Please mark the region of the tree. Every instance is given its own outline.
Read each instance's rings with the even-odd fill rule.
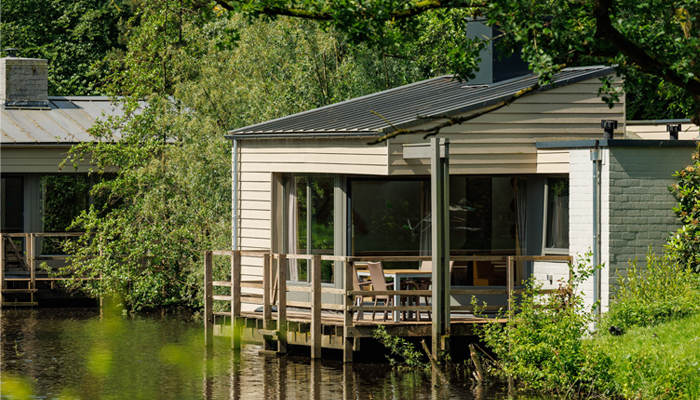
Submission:
[[[249,1],[214,0],[221,8],[246,15],[271,17],[284,16],[315,20],[347,33],[352,40],[384,48],[393,45],[401,46],[424,15],[431,16],[446,10],[459,10],[473,16],[484,16],[490,25],[496,26],[504,33],[498,44],[507,52],[522,48],[523,58],[539,76],[542,83],[548,83],[554,73],[565,67],[586,64],[616,64],[619,72],[625,74],[635,71],[658,79],[658,83],[678,87],[681,95],[675,101],[683,102],[693,122],[700,125],[700,65],[696,62],[700,43],[700,3],[696,0],[683,0],[671,2],[660,0],[583,0],[579,1],[561,0],[536,1],[526,0],[379,0],[360,2],[306,0],[302,1],[256,0]],[[459,51],[445,50],[452,70],[463,80],[472,77],[474,63],[469,61],[477,58],[480,45],[477,40]],[[467,20],[462,20],[460,27],[466,28]]]
[[[101,94],[100,88],[106,72],[102,61],[108,54],[118,52],[126,47],[123,37],[124,23],[132,14],[133,6],[130,0],[74,0],[70,1],[60,0],[41,1],[33,0],[6,0],[1,3],[2,13],[0,28],[2,32],[2,48],[17,48],[21,57],[48,59],[49,69],[49,94],[69,96]]]
[[[129,309],[135,310],[178,305],[196,307],[201,305],[201,256],[204,250],[230,248],[231,210],[230,143],[222,137],[226,130],[351,98],[424,78],[421,69],[404,60],[387,56],[364,45],[351,45],[345,35],[331,30],[321,31],[315,22],[280,18],[273,21],[250,21],[239,16],[226,17],[200,8],[196,13],[188,0],[160,0],[144,3],[138,11],[125,56],[111,61],[110,89],[116,94],[126,95],[124,101],[125,115],[98,122],[90,132],[98,140],[73,147],[67,164],[89,158],[96,176],[119,170],[117,177],[102,180],[94,186],[93,194],[98,201],[76,219],[72,228],[88,232],[78,243],[68,243],[70,262],[60,273],[73,276],[67,283],[70,288],[82,290],[93,296],[119,295]],[[223,277],[229,269],[222,264],[219,272]],[[111,139],[114,131],[120,132],[121,140]]]

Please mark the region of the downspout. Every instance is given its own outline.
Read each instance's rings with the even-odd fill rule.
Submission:
[[[599,141],[596,139],[594,148],[591,152],[591,158],[593,166],[593,221],[593,265],[595,268],[593,278],[593,300],[594,304],[600,301],[600,269],[596,267],[600,264],[600,247],[601,243],[600,238],[600,191],[601,187],[600,170],[601,152],[599,148]],[[595,307],[596,323],[599,320],[601,309],[600,305]]]
[[[232,159],[233,168],[232,173],[232,250],[238,250],[237,236],[238,222],[238,183],[238,139],[232,139],[233,144]]]

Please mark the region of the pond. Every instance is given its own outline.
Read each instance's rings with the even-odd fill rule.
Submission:
[[[102,315],[97,309],[2,309],[0,324],[0,396],[4,399],[27,398],[56,399],[382,399],[498,399],[507,397],[503,386],[473,387],[468,379],[454,379],[449,386],[436,387],[431,384],[430,377],[423,374],[393,371],[388,364],[346,364],[333,360],[313,361],[307,358],[287,356],[275,357],[258,355],[259,347],[249,345],[239,352],[233,352],[227,347],[228,341],[221,340],[208,355],[205,351],[202,326],[187,319],[169,316],[143,316],[129,317],[116,313]]]

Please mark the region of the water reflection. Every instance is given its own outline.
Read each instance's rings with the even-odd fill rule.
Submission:
[[[501,387],[472,388],[471,383],[455,380],[450,386],[435,386],[428,375],[417,373],[397,372],[383,364],[344,364],[338,361],[313,361],[307,358],[259,356],[257,346],[247,346],[238,353],[230,352],[227,340],[222,340],[209,354],[205,350],[201,326],[182,318],[166,317],[124,317],[120,314],[101,316],[98,311],[86,309],[51,309],[25,310],[3,309],[0,322],[0,385],[2,398],[23,398],[23,394],[32,394],[31,398],[92,399],[315,399],[446,399],[450,398],[487,400],[506,397]]]

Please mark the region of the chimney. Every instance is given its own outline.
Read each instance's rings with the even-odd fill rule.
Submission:
[[[0,105],[5,108],[49,108],[48,97],[48,67],[46,59],[21,58],[12,56],[0,58]]]
[[[616,120],[601,120],[601,126],[604,130],[604,139],[613,139],[614,137],[614,130],[617,129],[618,124]]]
[[[487,18],[476,18],[472,19],[468,19],[467,32],[468,39],[489,39],[498,38],[494,40],[489,40],[487,47],[480,52],[481,61],[478,65],[479,71],[475,71],[475,78],[468,81],[467,85],[487,85],[506,80],[530,74],[533,72],[529,70],[528,64],[522,60],[522,55],[521,51],[516,51],[508,57],[503,57],[501,52],[497,45],[499,40],[498,37],[502,32],[495,27],[491,27],[484,24]]]

